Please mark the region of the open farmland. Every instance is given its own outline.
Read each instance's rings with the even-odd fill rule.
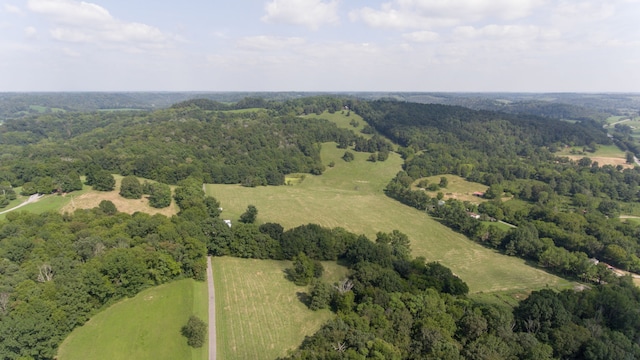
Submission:
[[[60,346],[57,359],[62,360],[138,359],[177,359],[206,360],[208,351],[206,344],[201,348],[188,347],[186,339],[180,333],[180,329],[192,314],[206,321],[208,311],[206,282],[197,282],[191,279],[186,279],[150,288],[133,297],[121,301],[94,316],[83,326],[75,329]]]
[[[620,165],[629,168],[635,166],[632,164],[627,164],[626,159],[625,152],[614,145],[602,145],[594,152],[583,152],[581,147],[573,147],[566,148],[556,154],[556,156],[565,156],[572,160],[577,161],[585,157],[586,157],[599,164],[600,166],[605,165],[611,165],[615,166]]]
[[[319,119],[325,119],[334,123],[340,128],[348,129],[353,131],[359,135],[369,139],[373,136],[370,134],[365,134],[361,133],[367,123],[363,118],[354,112],[350,112],[347,110],[342,110],[334,113],[330,113],[326,111],[319,115],[317,114],[313,114],[305,115],[304,118]],[[350,123],[354,121],[357,126],[354,126]]]
[[[324,143],[322,149],[323,163],[335,161],[336,165],[320,176],[307,175],[301,183],[291,186],[247,188],[235,185],[206,185],[207,193],[217,198],[224,209],[221,216],[227,219],[237,219],[250,203],[258,207],[258,222],[277,222],[288,228],[312,222],[327,227],[343,227],[352,232],[364,234],[373,239],[378,231],[389,232],[397,228],[410,237],[413,256],[423,256],[429,261],[438,261],[449,267],[469,285],[471,292],[532,289],[570,286],[570,282],[528,265],[522,259],[506,256],[471,241],[464,236],[449,229],[420,211],[413,209],[385,196],[383,190],[387,182],[400,170],[401,160],[397,154],[392,154],[386,162],[373,163],[365,161],[369,154],[355,152],[356,158],[353,162],[347,163],[340,159],[345,150],[335,148],[335,143]]]
[[[101,201],[106,200],[113,202],[118,211],[132,214],[138,211],[153,215],[157,214],[161,214],[169,217],[177,213],[177,205],[172,201],[171,205],[165,208],[160,209],[149,206],[148,199],[144,196],[140,199],[127,199],[119,195],[121,181],[123,177],[119,175],[113,175],[116,181],[115,190],[107,192],[90,190],[80,194],[75,192],[71,194],[65,195],[65,197],[70,197],[74,200],[67,199],[66,204],[61,209],[62,212],[72,212],[78,209],[90,209],[98,206]],[[139,179],[142,184],[146,179]]]
[[[448,184],[446,188],[439,189],[435,191],[426,191],[427,194],[432,197],[436,197],[438,192],[442,192],[444,195],[444,199],[455,199],[461,201],[467,201],[478,204],[484,201],[482,198],[473,195],[474,192],[485,192],[488,187],[480,183],[470,182],[459,176],[453,175],[438,175],[416,180],[413,187],[414,190],[419,189],[415,185],[422,180],[426,180],[430,183],[438,184],[441,177],[446,177],[448,181]]]
[[[307,291],[306,287],[297,286],[285,278],[284,270],[291,265],[289,261],[261,260],[223,257],[212,259],[215,289],[216,293],[217,352],[220,359],[271,359],[286,355],[287,350],[297,348],[305,337],[312,334],[319,329],[322,324],[333,316],[329,310],[311,311],[300,300],[299,295]],[[335,264],[331,265],[324,263],[326,267],[331,267],[329,273],[339,277],[342,271]]]

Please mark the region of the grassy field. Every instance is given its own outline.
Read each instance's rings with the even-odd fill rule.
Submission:
[[[170,217],[177,213],[178,209],[174,202],[168,207],[160,209],[154,208],[148,205],[148,200],[144,197],[141,199],[125,199],[119,195],[120,183],[123,177],[119,175],[114,175],[116,182],[116,186],[114,190],[109,192],[95,191],[89,186],[84,186],[83,190],[63,195],[47,195],[36,202],[27,205],[20,208],[19,211],[26,211],[34,213],[42,213],[48,211],[72,212],[78,209],[88,209],[97,207],[102,200],[111,200],[119,211],[131,214],[137,211],[153,214],[162,214]],[[25,201],[28,197],[18,196],[19,197],[2,210],[7,210]],[[6,214],[0,214],[0,220],[6,218]],[[146,179],[140,179],[141,183]]]
[[[184,337],[180,333],[180,329],[192,314],[206,321],[208,310],[206,282],[199,282],[187,279],[166,284],[143,291],[135,297],[123,300],[110,307],[93,317],[83,326],[78,328],[71,333],[59,348],[58,360],[77,360],[150,359],[204,360],[208,359],[208,349],[206,344],[201,348],[195,349],[188,346]]]
[[[307,291],[306,287],[300,287],[285,279],[284,270],[290,266],[290,262],[223,257],[212,259],[216,295],[217,353],[219,359],[271,359],[286,355],[287,350],[297,348],[305,337],[312,334],[319,329],[322,324],[332,317],[330,310],[311,311],[299,300],[299,295]],[[325,268],[333,279],[341,278],[343,271],[336,266],[325,263]]]
[[[556,153],[557,156],[565,156],[573,160],[577,161],[585,157],[589,158],[593,161],[598,163],[600,166],[605,165],[615,165],[613,166],[621,165],[624,167],[633,167],[633,164],[627,164],[625,152],[621,150],[615,145],[599,145],[597,150],[592,153],[582,151],[582,147],[574,147],[566,148]]]
[[[356,161],[347,163],[340,159],[344,151],[336,148],[334,143],[323,144],[322,152],[323,162],[335,161],[336,165],[320,176],[307,175],[304,182],[291,186],[249,188],[233,185],[206,185],[207,193],[217,198],[224,209],[221,216],[226,219],[237,219],[250,203],[258,207],[258,222],[277,222],[288,228],[312,222],[327,227],[342,227],[355,233],[364,234],[373,239],[378,231],[389,232],[397,228],[410,237],[413,256],[423,256],[429,261],[440,261],[469,284],[471,292],[508,291],[518,291],[542,288],[547,286],[563,288],[572,286],[570,282],[528,265],[521,259],[506,256],[475,243],[439,223],[422,212],[404,205],[385,196],[382,191],[387,182],[400,170],[402,161],[397,154],[392,154],[386,162],[367,163],[368,154],[356,153]]]
[[[472,195],[475,192],[485,192],[488,187],[482,184],[468,181],[456,175],[439,175],[430,177],[419,179],[414,182],[414,189],[417,189],[416,185],[422,180],[425,179],[430,183],[439,183],[441,177],[446,177],[448,181],[447,187],[436,191],[427,191],[427,194],[432,197],[436,197],[438,192],[443,192],[445,200],[453,198],[462,201],[467,201],[478,204],[484,201],[482,198]]]
[[[102,200],[111,200],[119,211],[131,214],[137,211],[144,212],[152,215],[157,214],[162,214],[169,217],[177,213],[178,210],[176,205],[173,201],[169,207],[159,209],[149,206],[148,199],[144,196],[140,199],[126,199],[119,195],[121,181],[123,177],[119,175],[113,175],[116,181],[115,190],[108,192],[96,191],[90,190],[83,193],[73,193],[66,196],[73,196],[73,202],[67,201],[65,205],[60,208],[62,212],[72,212],[76,209],[88,209],[97,207]],[[140,178],[141,183],[145,181],[154,182],[152,181]]]
[[[373,136],[369,134],[362,134],[361,131],[367,124],[365,120],[360,116],[352,112],[347,117],[348,112],[347,110],[343,111],[342,110],[332,114],[326,111],[319,115],[315,114],[306,115],[305,118],[314,118],[325,119],[334,123],[340,128],[348,129],[353,131],[357,134],[366,138],[370,138]],[[349,123],[354,120],[359,124],[355,127]]]
[[[49,211],[58,211],[71,202],[72,197],[78,197],[83,195],[92,191],[90,187],[86,186],[83,190],[74,192],[70,195],[62,196],[64,195],[47,195],[43,197],[36,202],[23,206],[15,211],[25,211],[38,214]],[[11,204],[1,211],[8,210],[27,200],[28,197],[22,196],[18,196],[18,198],[10,203]],[[0,220],[5,219],[6,213],[0,215]]]

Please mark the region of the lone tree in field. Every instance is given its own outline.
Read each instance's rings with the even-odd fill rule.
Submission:
[[[99,203],[98,207],[104,214],[109,215],[113,215],[117,213],[117,209],[115,205],[112,201],[107,200],[103,200]]]
[[[253,205],[248,205],[247,209],[240,217],[239,221],[243,223],[250,224],[254,223],[256,220],[258,212],[257,208]]]
[[[349,162],[354,160],[355,158],[354,154],[352,152],[348,151],[346,151],[342,157],[342,158],[345,162]]]
[[[122,180],[119,194],[123,197],[129,199],[140,199],[143,193],[141,185],[137,177],[133,176],[125,176]]]
[[[187,338],[187,344],[195,348],[202,347],[205,342],[206,338],[207,330],[207,324],[197,317],[192,315],[189,319],[186,325],[181,328],[181,334]]]
[[[442,188],[446,188],[448,185],[448,179],[446,177],[442,177],[440,178],[439,187]]]

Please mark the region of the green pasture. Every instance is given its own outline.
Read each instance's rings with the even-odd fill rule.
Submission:
[[[266,114],[267,110],[263,108],[248,108],[244,109],[226,110],[225,110],[221,112],[230,113],[246,113],[265,112]]]
[[[193,314],[206,322],[208,318],[207,287],[206,282],[197,282],[191,279],[184,279],[148,289],[131,298],[120,301],[91,318],[85,325],[74,330],[59,347],[57,360],[81,360],[90,359],[94,360],[133,359],[140,360],[149,359],[208,360],[208,351],[207,344],[201,348],[195,349],[188,346],[185,338],[180,333],[180,329]]]
[[[397,154],[392,154],[387,161],[372,163],[365,160],[369,154],[357,153],[355,161],[347,163],[340,158],[344,152],[333,143],[324,143],[322,149],[323,162],[335,161],[336,165],[320,176],[307,175],[304,181],[297,185],[289,186],[247,188],[236,185],[206,185],[207,193],[217,198],[224,209],[221,216],[226,219],[237,219],[250,203],[258,208],[258,222],[278,222],[287,229],[312,222],[326,227],[341,227],[359,234],[364,234],[373,239],[378,231],[389,232],[397,228],[410,237],[413,256],[423,256],[429,261],[438,261],[449,267],[469,285],[471,292],[514,291],[542,288],[548,286],[559,288],[570,286],[570,282],[526,264],[524,260],[503,255],[493,250],[484,247],[449,229],[420,211],[402,204],[385,196],[383,190],[388,181],[400,170],[402,161]]]
[[[555,154],[558,156],[581,155],[585,157],[603,157],[620,158],[625,159],[625,152],[620,149],[614,145],[598,145],[596,152],[583,152],[583,147],[578,147],[580,146],[565,148]]]
[[[630,118],[627,116],[611,116],[607,118],[606,121],[607,124],[613,124],[625,119]]]
[[[297,286],[285,278],[284,270],[291,266],[290,262],[282,261],[247,259],[223,257],[212,259],[216,297],[217,359],[253,360],[272,359],[286,355],[287,351],[298,347],[305,337],[314,334],[333,314],[328,310],[311,311],[300,301],[300,296],[307,292],[307,288]],[[344,270],[339,270],[335,264],[331,266],[325,263],[326,271],[334,275]]]
[[[417,184],[423,180],[427,180],[429,184],[436,183],[434,184],[439,184],[441,177],[447,178],[448,183],[446,188],[441,188],[435,191],[426,191],[427,194],[432,197],[436,197],[438,192],[443,192],[445,200],[451,198],[452,198],[462,201],[469,201],[475,203],[479,203],[485,201],[481,198],[473,195],[474,192],[485,192],[488,188],[487,186],[479,183],[470,182],[459,176],[447,174],[448,175],[440,175],[428,177],[416,180],[413,185],[413,189],[417,189]]]
[[[334,123],[340,128],[348,129],[353,131],[357,134],[366,138],[370,138],[373,136],[369,134],[362,134],[361,132],[367,124],[365,120],[354,112],[351,112],[349,116],[346,115],[350,112],[347,110],[341,110],[332,114],[326,111],[319,115],[315,114],[305,115],[304,118],[320,119],[324,119],[330,121]],[[357,127],[352,126],[350,122],[355,119],[358,123]]]
[[[492,226],[496,227],[505,231],[507,231],[511,230],[514,226],[510,225],[506,223],[495,221],[483,221],[483,224],[488,227],[488,226]]]

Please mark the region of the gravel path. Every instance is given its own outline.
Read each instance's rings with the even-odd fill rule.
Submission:
[[[209,316],[208,320],[209,324],[209,360],[216,360],[216,331],[215,308],[215,293],[213,279],[213,274],[211,262],[211,257],[207,257],[207,280],[208,284],[209,310]]]
[[[15,210],[24,206],[30,203],[36,202],[38,200],[42,197],[44,196],[39,194],[34,194],[29,197],[29,199],[22,203],[10,209],[0,212],[0,214],[2,214]]]

